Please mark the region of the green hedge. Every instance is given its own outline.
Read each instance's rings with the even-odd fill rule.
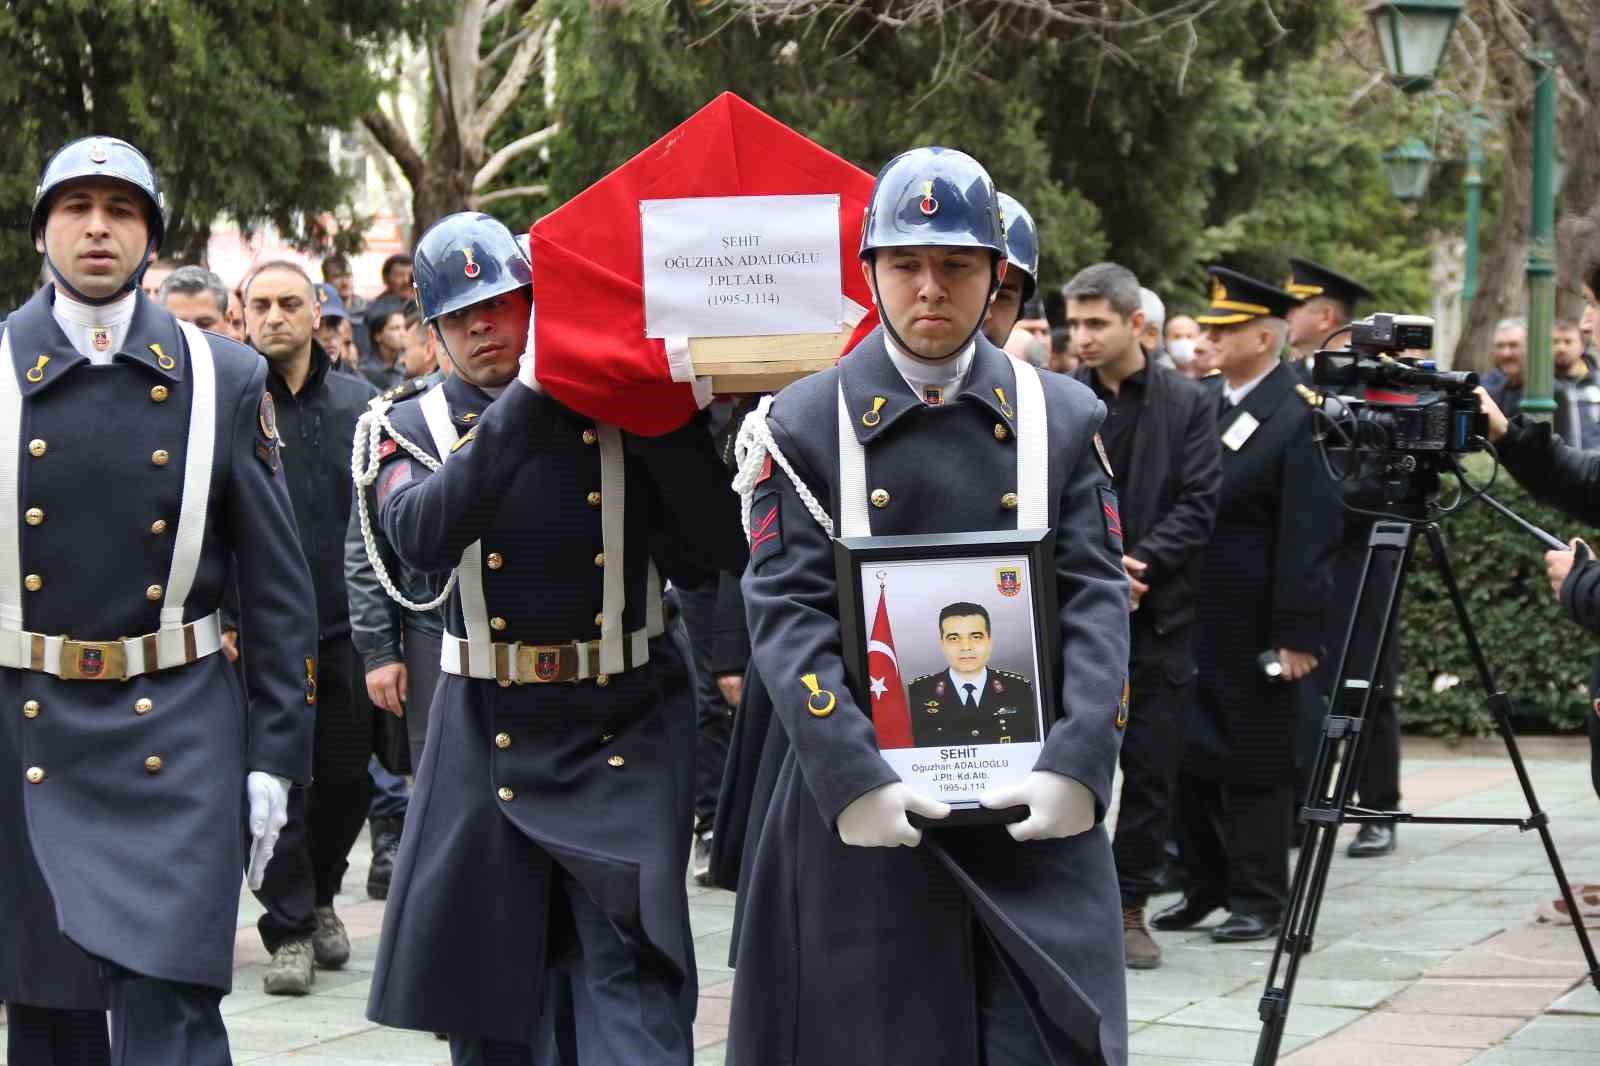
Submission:
[[[1600,640],[1567,619],[1547,583],[1543,558],[1545,546],[1479,500],[1441,522],[1452,565],[1482,645],[1499,684],[1513,698],[1513,723],[1520,733],[1582,730],[1589,703],[1587,682]],[[1402,695],[1399,715],[1406,730],[1451,738],[1492,734],[1494,727],[1451,604],[1425,539],[1416,550],[1402,605]],[[1576,534],[1594,543],[1593,534],[1552,508],[1537,503],[1502,470],[1489,493],[1526,519],[1565,540]],[[1479,485],[1490,475],[1488,456],[1471,456],[1467,472]],[[1448,477],[1440,499],[1448,504],[1456,485]]]

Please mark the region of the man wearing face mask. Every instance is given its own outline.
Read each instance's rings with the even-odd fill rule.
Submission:
[[[393,876],[368,1011],[382,1024],[450,1034],[455,1063],[526,1064],[534,1033],[556,1034],[568,1066],[688,1063],[697,985],[685,887],[695,718],[678,704],[689,692],[684,664],[663,632],[658,566],[676,581],[705,567],[738,571],[746,557],[733,494],[708,432],[697,421],[658,438],[640,439],[566,408],[546,394],[535,378],[530,265],[505,227],[486,214],[460,213],[441,219],[419,239],[413,262],[421,312],[455,371],[439,386],[391,410],[376,455],[376,517],[400,561],[443,582],[454,571],[426,747]],[[567,983],[570,997],[548,994]]]
[[[746,422],[744,438],[771,442],[744,451],[739,484],[749,485],[753,554],[743,582],[753,643],[746,703],[765,697],[784,729],[772,731],[760,760],[776,777],[743,878],[728,1059],[741,1063],[918,1063],[927,1066],[1125,1064],[1127,1028],[1116,876],[1102,823],[1126,711],[1127,589],[1111,474],[1095,437],[1105,409],[1083,385],[1008,358],[979,329],[1009,269],[997,195],[984,167],[961,151],[921,147],[894,158],[879,172],[863,226],[861,265],[882,323],[833,368],[792,384]],[[1060,624],[1063,685],[1047,696],[1060,710],[1031,774],[983,798],[989,808],[1026,805],[1028,818],[1010,825],[919,831],[907,815],[938,822],[951,808],[903,783],[879,753],[871,721],[846,685],[831,532],[822,524],[822,508],[841,536],[945,533],[1053,527]],[[1046,468],[1019,465],[1019,450],[1042,449]]]
[[[94,135],[64,146],[46,165],[35,194],[30,230],[52,279],[6,321],[0,339],[0,686],[8,712],[0,731],[0,995],[8,1005],[7,1061],[15,1066],[212,1066],[229,1060],[220,1000],[231,986],[241,870],[259,885],[284,821],[289,781],[309,781],[315,684],[313,591],[298,545],[263,359],[241,345],[180,321],[139,291],[140,275],[164,237],[164,199],[150,161],[126,141]],[[219,612],[225,587],[235,582],[250,655],[239,674],[222,657]],[[104,1010],[113,1014],[109,1058]]]

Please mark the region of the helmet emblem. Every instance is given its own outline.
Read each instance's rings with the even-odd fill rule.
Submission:
[[[464,274],[468,279],[473,279],[479,276],[481,269],[474,259],[474,254],[472,248],[465,248],[464,253],[465,259]]]
[[[933,195],[933,181],[923,181],[924,195],[920,202],[919,207],[923,214],[929,216],[936,214],[939,209],[939,203]]]
[[[96,141],[90,147],[88,155],[89,160],[96,164],[105,164],[108,160],[108,156],[103,143],[104,142]]]

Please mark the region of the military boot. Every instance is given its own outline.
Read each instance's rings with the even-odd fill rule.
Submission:
[[[349,960],[351,951],[349,939],[345,927],[334,911],[332,905],[315,907],[316,929],[311,939],[316,964],[326,969],[339,969]]]
[[[312,943],[307,939],[287,941],[274,951],[263,977],[263,990],[267,995],[302,996],[309,994],[314,978]]]
[[[372,856],[366,887],[369,898],[386,901],[404,822],[402,817],[387,818],[374,818],[369,821],[372,847]]]
[[[1161,949],[1146,929],[1144,907],[1123,905],[1122,910],[1124,933],[1125,963],[1128,969],[1154,969],[1161,965]]]

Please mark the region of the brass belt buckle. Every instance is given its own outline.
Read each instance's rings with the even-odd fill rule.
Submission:
[[[560,675],[562,646],[525,646],[518,646],[516,651],[517,679],[520,684],[543,684],[557,681]]]
[[[126,673],[125,649],[122,642],[89,642],[62,640],[59,675],[62,679],[99,681],[112,680],[124,680]]]

